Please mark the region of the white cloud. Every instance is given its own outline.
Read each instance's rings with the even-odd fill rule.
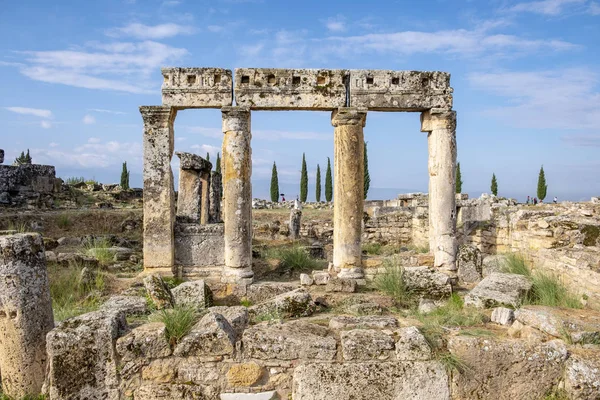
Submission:
[[[99,143],[102,141],[98,138],[95,138],[93,137],[88,139],[88,143],[94,144]]]
[[[486,109],[485,114],[499,119],[509,125],[521,128],[544,129],[591,130],[598,131],[600,124],[600,92],[597,88],[600,78],[597,72],[584,68],[567,69],[527,72],[474,73],[468,76],[471,85],[486,92],[508,98],[508,105]]]
[[[52,123],[50,121],[44,120],[40,122],[40,124],[41,128],[46,129],[50,129],[52,127]]]
[[[561,137],[563,141],[574,146],[589,147],[600,147],[600,134],[592,135],[594,134],[574,134],[570,135],[566,135]]]
[[[216,158],[216,154],[222,151],[221,150],[220,148],[215,146],[204,144],[200,145],[196,144],[191,146],[190,145],[190,149],[195,150],[201,157],[205,157],[205,153],[209,153]]]
[[[192,26],[175,24],[173,23],[161,24],[152,26],[139,23],[131,23],[123,27],[110,29],[105,33],[109,36],[114,37],[129,36],[141,39],[161,39],[181,35],[189,35],[195,33],[196,29]]]
[[[88,114],[83,117],[82,122],[87,125],[95,124],[96,120],[94,116]]]
[[[58,147],[59,145],[59,144],[55,142],[51,142],[50,144],[49,142],[49,147],[54,148],[54,147]]]
[[[600,15],[600,3],[596,2],[591,2],[589,7],[588,12],[592,15],[597,16],[595,15]]]
[[[325,23],[326,28],[330,31],[335,32],[342,32],[346,30],[346,25],[344,16],[338,15],[335,17],[331,17],[326,20]]]
[[[6,107],[4,108],[12,112],[25,115],[32,115],[37,117],[46,118],[51,118],[53,113],[49,110],[45,109],[41,109],[22,107]]]
[[[209,25],[208,27],[207,25],[207,30],[214,33],[218,33],[223,31],[224,27],[219,25]]]
[[[554,16],[562,14],[568,6],[573,6],[582,5],[589,0],[543,0],[541,1],[525,2],[517,4],[509,8],[509,11],[518,12],[528,12],[545,15]]]
[[[118,115],[123,115],[127,114],[127,113],[119,111],[115,111],[103,109],[92,108],[87,110],[90,111],[101,113],[106,113]]]
[[[170,6],[176,6],[181,4],[183,2],[176,0],[170,0],[168,1],[163,1],[161,5],[161,6],[165,6],[169,7]]]

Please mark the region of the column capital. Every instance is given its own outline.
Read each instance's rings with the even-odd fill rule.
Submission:
[[[366,124],[367,108],[347,107],[341,107],[333,111],[332,110],[331,122],[334,127],[345,125],[362,125],[363,128]]]
[[[239,131],[250,132],[250,107],[244,106],[225,106],[221,108],[222,116],[222,129],[223,133],[230,131]]]
[[[140,106],[139,109],[143,119],[145,125],[149,125],[161,127],[166,127],[174,121],[177,112],[175,108],[168,106]]]
[[[445,129],[456,130],[456,111],[450,110],[439,110],[431,109],[421,113],[421,132],[430,132],[437,129]]]

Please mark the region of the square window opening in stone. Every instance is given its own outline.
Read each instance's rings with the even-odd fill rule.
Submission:
[[[374,78],[372,77],[368,77],[366,78],[366,82],[368,85],[372,85],[374,82]]]
[[[269,74],[267,78],[267,83],[270,85],[275,85],[276,83],[276,79],[274,75],[273,74]]]
[[[188,85],[192,85],[196,83],[196,76],[194,75],[187,75],[187,81]]]
[[[391,81],[392,84],[395,85],[399,85],[400,81],[399,77],[393,77]]]
[[[170,76],[169,75],[165,75],[163,76],[164,80],[164,83],[168,83],[170,79]]]
[[[326,77],[324,76],[318,76],[317,79],[317,85],[325,85],[326,83]]]
[[[248,84],[250,83],[250,79],[249,76],[243,75],[241,78],[241,83],[244,84]]]
[[[221,81],[221,75],[219,74],[215,74],[214,77],[214,82],[215,84],[219,84]]]
[[[429,86],[429,79],[427,78],[422,78],[422,87],[426,88],[427,87]]]
[[[295,85],[300,85],[301,83],[301,78],[299,76],[296,76],[292,77],[292,84]]]

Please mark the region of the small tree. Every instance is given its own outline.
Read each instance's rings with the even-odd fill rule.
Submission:
[[[317,165],[316,178],[316,193],[315,191],[316,198],[316,202],[320,202],[321,198],[321,178],[320,167],[321,166]]]
[[[32,162],[32,158],[31,158],[29,149],[27,149],[27,152],[25,158],[27,164],[31,164]]]
[[[547,194],[547,186],[545,177],[545,173],[542,164],[542,166],[539,173],[537,189],[537,196],[540,201],[544,200]]]
[[[491,184],[491,191],[494,196],[497,196],[498,190],[497,180],[494,172],[492,177]]]
[[[129,183],[129,177],[130,173],[127,168],[127,164],[125,161],[122,166],[122,169],[120,181],[120,185],[122,190],[127,190],[130,188]]]
[[[217,156],[215,170],[217,173],[221,173],[221,164],[220,153],[217,153]]]
[[[277,168],[275,163],[274,161],[272,169],[272,173],[270,189],[270,193],[271,201],[274,202],[278,202],[279,200],[279,190],[278,179]]]
[[[17,157],[14,162],[14,165],[19,165],[30,164],[32,163],[32,159],[29,152],[29,149],[28,149],[26,154],[23,150],[20,155],[20,156]]]
[[[209,152],[207,152],[206,159],[206,161],[210,161],[210,156]]]
[[[367,144],[367,142],[364,142],[364,199],[366,199],[370,186],[370,178],[368,166]]]
[[[330,162],[330,158],[328,157],[326,173],[325,182],[325,198],[327,202],[331,202],[332,200],[333,195],[332,174]]]
[[[305,203],[307,199],[308,183],[307,168],[305,159],[305,155],[303,152],[302,165],[301,173],[300,190],[300,201]]]
[[[462,194],[462,182],[463,184],[460,167],[460,163],[457,163],[456,176],[456,193],[460,194],[461,192]]]

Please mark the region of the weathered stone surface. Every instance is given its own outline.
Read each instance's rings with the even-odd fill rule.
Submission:
[[[235,93],[236,105],[247,106],[254,109],[283,110],[287,109],[306,110],[329,110],[346,105],[346,92],[345,79],[348,74],[346,70],[291,69],[255,68],[237,68],[235,72]]]
[[[212,163],[196,154],[192,153],[184,152],[174,152],[179,157],[180,161],[180,169],[186,170],[190,170],[206,172],[210,172],[212,169]]]
[[[424,336],[421,333],[418,328],[414,327],[399,328],[396,332],[398,339],[395,346],[396,350],[396,359],[400,361],[417,361],[430,360],[432,357],[432,350]]]
[[[248,363],[234,364],[228,370],[226,375],[229,385],[236,387],[249,387],[259,382],[264,373],[264,369],[255,362],[246,362]]]
[[[233,99],[232,86],[233,88],[232,74],[231,70],[219,68],[161,68],[164,79],[162,90],[162,104],[166,106],[173,106],[179,108],[219,108],[223,106],[231,106]]]
[[[221,173],[215,171],[211,171],[210,175],[209,196],[209,223],[218,223],[222,222],[221,211],[221,205],[223,189],[222,186],[222,177]]]
[[[566,363],[565,380],[565,389],[570,399],[581,400],[597,400],[600,396],[600,349],[577,349],[572,351],[569,358]]]
[[[513,324],[515,317],[514,310],[502,307],[497,307],[492,311],[491,320],[493,322],[502,325],[509,326]]]
[[[343,292],[352,293],[356,291],[356,279],[338,278],[333,278],[328,281],[326,288],[326,292]]]
[[[339,316],[335,317],[332,317],[329,322],[329,329],[335,330],[365,328],[396,328],[398,325],[398,321],[395,317],[381,316],[361,316],[357,317],[345,316]]]
[[[126,335],[118,339],[116,345],[116,350],[120,357],[122,362],[132,361],[138,358],[145,358],[149,359],[166,357],[170,356],[172,352],[165,334],[165,325],[160,322],[153,322],[141,326],[134,329]]]
[[[460,245],[457,259],[458,277],[460,281],[467,283],[479,282],[482,278],[482,263],[483,261],[481,251],[476,247],[472,245]]]
[[[450,74],[442,72],[376,70],[350,70],[350,105],[357,107],[366,107],[370,110],[385,111],[422,111],[433,108],[452,109],[452,94],[453,90],[450,86]]]
[[[408,290],[425,297],[432,299],[439,299],[449,297],[452,292],[452,287],[448,275],[426,266],[421,266],[419,267],[408,267],[404,268],[404,280]]]
[[[119,311],[124,312],[126,316],[139,315],[143,315],[148,313],[148,307],[147,303],[146,298],[137,296],[121,296],[119,295],[110,297],[101,307],[102,310],[111,311]]]
[[[501,273],[493,273],[481,281],[478,285],[465,296],[465,305],[470,305],[481,308],[489,308],[503,305],[518,306],[531,288],[532,284],[530,280],[521,275]]]
[[[507,340],[461,336],[454,336],[449,339],[448,346],[450,352],[461,359],[469,367],[465,371],[453,374],[452,391],[457,398],[488,398],[493,397],[499,399],[540,399],[554,388],[560,379],[568,353],[564,342],[556,340],[544,343],[533,343],[515,340]]]
[[[482,264],[482,275],[484,278],[491,274],[495,272],[502,272],[506,261],[506,256],[501,254],[493,255],[487,256],[483,259]]]
[[[235,332],[229,323],[222,315],[214,313],[208,313],[194,326],[188,335],[183,338],[174,350],[174,356],[210,356],[231,355],[234,349],[236,336]]]
[[[212,224],[200,225],[196,223],[183,223],[177,222],[175,226],[175,257],[177,265],[181,265],[185,267],[223,267],[225,264],[225,255],[224,228],[223,224]],[[190,268],[184,268],[184,272]]]
[[[304,274],[300,274],[300,281],[301,285],[305,286],[309,286],[313,284],[314,282],[314,280],[310,275],[306,274],[302,273]]]
[[[245,329],[242,340],[244,357],[252,359],[273,360],[334,360],[336,355],[336,340],[328,334],[327,328],[314,324],[298,321],[271,324],[263,322]]]
[[[290,212],[289,228],[290,234],[290,238],[294,240],[298,239],[300,236],[301,221],[302,213],[301,209],[292,209]]]
[[[249,322],[249,316],[248,309],[243,306],[234,306],[230,307],[222,306],[218,306],[209,308],[209,312],[213,313],[220,314],[227,320],[233,329],[236,335],[236,340],[240,339]]]
[[[11,192],[14,194],[37,192],[43,194],[49,194],[53,192],[55,179],[55,166],[32,164],[23,164],[18,166],[0,165],[0,193],[5,192]]]
[[[220,394],[220,400],[275,400],[280,399],[276,391],[267,391],[269,392],[253,393],[224,393]]]
[[[192,223],[196,224],[200,223],[201,205],[202,184],[199,171],[180,168],[178,193],[177,200],[177,204],[176,221],[182,223]]]
[[[17,234],[8,236],[0,236],[0,369],[2,376],[2,390],[8,396],[19,398],[40,393],[44,378],[47,360],[46,351],[46,335],[54,326],[51,299],[42,237],[38,234]]]
[[[73,265],[85,267],[95,270],[99,267],[99,261],[94,257],[81,254],[77,253],[58,253],[56,260],[56,262],[60,264],[65,267],[75,266]]]
[[[304,364],[297,367],[294,372],[293,389],[292,395],[295,400],[327,400],[338,399],[371,400],[375,399],[382,400],[412,399],[417,400],[450,400],[450,394],[448,384],[448,376],[444,368],[439,362],[431,361],[421,362],[371,362],[336,364],[319,363],[315,364]]]
[[[209,400],[216,399],[216,394],[213,389],[209,387],[184,384],[163,384],[145,383],[134,391],[134,399],[155,400],[177,399],[188,400]]]
[[[181,284],[171,290],[175,304],[179,306],[192,307],[200,310],[209,307],[212,301],[212,295],[210,289],[206,284],[204,280],[197,280],[193,281],[189,281]]]
[[[334,201],[333,264],[340,278],[349,278],[356,279],[364,278],[364,272],[362,268],[362,252],[361,241],[364,201],[364,138],[363,127],[365,126],[367,113],[365,109],[343,107],[332,112],[331,122],[334,127]]]
[[[543,306],[533,306],[527,305],[515,311],[515,319],[524,325],[532,327],[552,336],[559,338],[564,338],[567,334],[573,343],[586,342],[593,342],[600,341],[600,312],[592,310],[584,310],[576,312]]]
[[[325,271],[312,271],[312,276],[316,285],[326,285],[329,281],[331,278],[329,272]]]
[[[314,304],[310,295],[311,294],[302,288],[289,292],[285,293],[265,302],[253,306],[249,308],[250,314],[257,315],[271,314],[280,316],[282,318],[298,317],[311,315],[314,311]]]
[[[347,307],[347,312],[357,315],[381,315],[383,312],[383,308],[379,304],[372,302],[367,302],[363,303],[353,304]]]
[[[345,361],[372,360],[386,360],[394,358],[394,350],[395,346],[394,341],[390,336],[378,330],[368,329],[355,329],[341,332],[341,348],[343,357]]]
[[[169,288],[163,280],[159,274],[151,274],[144,278],[143,282],[147,292],[149,296],[152,300],[157,309],[170,308],[174,306],[174,301],[173,296]]]
[[[283,294],[296,290],[299,286],[294,283],[284,282],[263,282],[259,283],[255,283],[248,286],[246,296],[252,303],[256,304],[261,303]]]
[[[66,320],[47,334],[47,350],[49,365],[45,391],[52,399],[119,399],[119,383],[115,345],[116,339],[125,332],[127,325],[124,312],[97,311]]]

